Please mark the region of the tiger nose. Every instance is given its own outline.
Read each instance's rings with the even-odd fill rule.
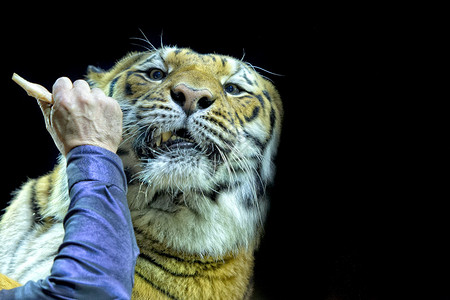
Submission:
[[[198,89],[192,88],[184,84],[179,84],[171,89],[171,97],[174,102],[183,108],[183,109],[188,116],[197,111],[205,109],[212,105],[214,101],[212,93],[207,89]]]

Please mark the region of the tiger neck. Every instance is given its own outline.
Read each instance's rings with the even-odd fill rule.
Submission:
[[[135,286],[133,290],[133,299],[204,299],[245,299],[251,290],[251,280],[253,269],[253,251],[247,250],[217,258],[182,253],[169,249],[162,244],[147,237],[136,231],[136,238],[141,252],[137,260],[135,271]]]

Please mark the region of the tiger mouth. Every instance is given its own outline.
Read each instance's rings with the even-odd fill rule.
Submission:
[[[177,130],[161,132],[159,130],[147,131],[139,138],[135,140],[133,147],[137,156],[143,159],[155,159],[162,155],[168,155],[173,158],[178,158],[185,155],[204,155],[210,160],[215,161],[216,164],[222,161],[222,157],[221,153],[224,153],[224,150],[219,150],[218,146],[213,143],[198,143],[185,127]]]
[[[166,131],[154,136],[150,141],[150,147],[155,149],[156,148],[165,148],[169,150],[173,148],[181,149],[182,148],[193,148],[198,147],[197,143],[194,140],[190,135],[186,129],[181,129],[174,131]]]

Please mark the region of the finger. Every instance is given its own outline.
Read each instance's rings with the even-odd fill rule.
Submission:
[[[101,89],[97,88],[93,88],[91,91],[91,93],[95,100],[101,100],[101,104],[102,102],[104,106],[113,108],[116,111],[120,111],[121,114],[122,112],[119,104],[114,98],[106,96],[106,94]],[[100,101],[95,101],[98,102],[100,103]]]
[[[54,94],[61,91],[67,91],[72,89],[73,87],[72,83],[70,79],[66,77],[59,77],[55,82],[53,86],[53,94]]]
[[[61,99],[63,95],[67,95],[68,93],[73,87],[72,83],[70,79],[66,77],[59,77],[55,82],[53,86],[53,98],[55,102],[56,105]]]
[[[91,90],[89,85],[86,81],[82,80],[76,80],[74,83],[74,87],[72,91],[73,95],[75,95],[76,102],[87,104],[93,103],[92,102],[93,98],[92,100]]]
[[[79,89],[85,91],[90,91],[90,87],[88,83],[84,80],[76,80],[73,84],[74,89]]]
[[[101,89],[97,88],[93,88],[91,91],[91,94],[95,103],[97,103],[101,105],[101,103],[109,103],[108,98]]]
[[[104,97],[106,97],[105,93],[99,88],[93,88],[91,91],[92,95],[97,98]]]

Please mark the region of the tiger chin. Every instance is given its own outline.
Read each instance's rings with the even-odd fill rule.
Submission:
[[[136,237],[141,253],[137,260],[133,299],[245,299],[250,297],[253,268],[253,254],[260,240],[269,204],[266,187],[272,184],[275,170],[273,163],[279,141],[283,111],[280,96],[271,82],[259,75],[251,65],[228,56],[212,54],[198,54],[190,49],[173,47],[165,47],[151,51],[130,53],[107,71],[94,67],[88,67],[87,80],[92,87],[97,87],[118,101],[123,111],[123,141],[117,152],[123,162],[128,181],[128,201]],[[68,194],[64,157],[51,173],[36,179],[30,179],[16,193],[0,223],[0,272],[23,284],[29,280],[36,280],[47,276],[64,234],[62,223],[70,201]]]

